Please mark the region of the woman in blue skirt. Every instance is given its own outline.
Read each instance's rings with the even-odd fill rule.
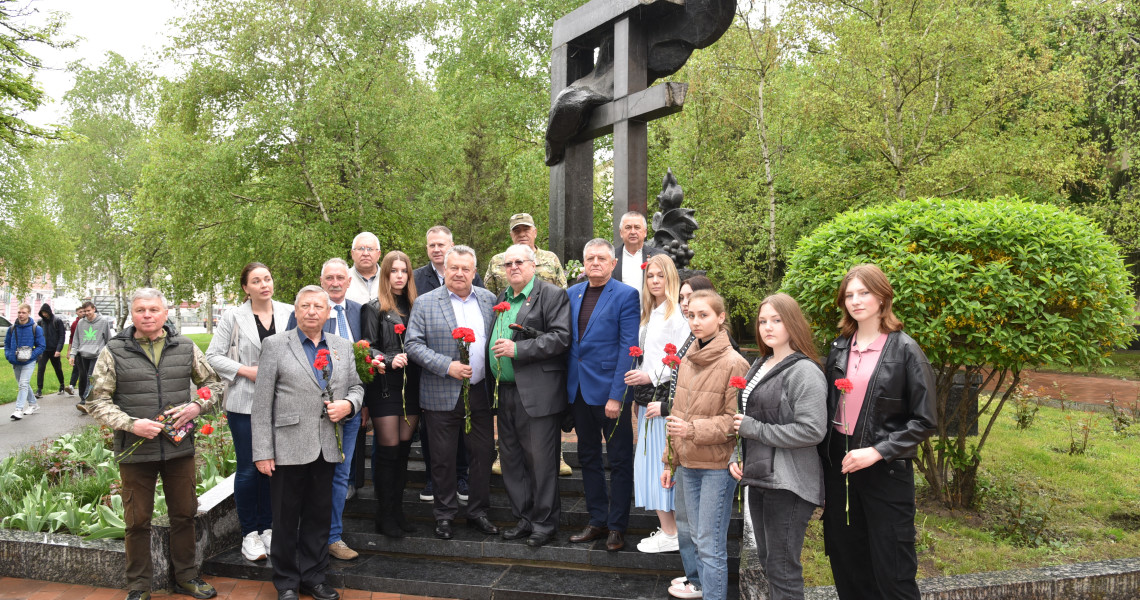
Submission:
[[[690,335],[689,326],[678,304],[679,276],[672,260],[666,254],[652,256],[644,266],[645,272],[641,301],[640,345],[643,353],[640,367],[626,373],[625,382],[633,387],[634,400],[639,404],[638,439],[634,461],[635,506],[656,511],[661,525],[652,535],[641,540],[637,547],[639,551],[649,553],[678,551],[677,527],[674,512],[674,491],[661,487],[660,478],[663,466],[660,459],[666,447],[665,426],[661,405],[667,400],[672,371],[663,361],[667,355],[667,349],[676,354]]]

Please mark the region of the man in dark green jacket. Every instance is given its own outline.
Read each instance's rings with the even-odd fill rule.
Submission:
[[[163,294],[154,288],[142,288],[131,296],[132,325],[109,341],[95,364],[89,412],[99,423],[114,430],[114,450],[120,467],[126,526],[125,541],[128,600],[147,600],[150,596],[153,567],[150,554],[150,527],[157,477],[162,476],[170,522],[170,551],[176,592],[203,599],[216,596],[214,588],[200,578],[196,562],[194,521],[197,505],[193,433],[178,441],[163,433],[163,424],[154,419],[162,413],[170,417],[176,430],[208,408],[223,390],[219,379],[193,341],[165,327],[168,312]],[[191,393],[191,385],[200,390],[198,394]]]

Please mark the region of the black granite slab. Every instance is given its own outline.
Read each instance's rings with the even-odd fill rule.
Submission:
[[[589,598],[604,600],[657,600],[663,596],[653,594],[658,592],[660,580],[664,578],[666,587],[671,577],[662,575],[560,569],[515,565],[501,578],[495,587],[495,600],[563,600]]]

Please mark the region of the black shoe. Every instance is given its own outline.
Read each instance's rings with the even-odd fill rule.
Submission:
[[[535,548],[540,547],[548,543],[553,539],[554,535],[553,533],[547,533],[533,532],[528,538],[526,542],[527,546]]]
[[[507,540],[512,540],[519,539],[530,536],[532,532],[528,529],[524,529],[516,526],[502,530],[501,535],[502,539]]]
[[[467,517],[467,523],[468,527],[475,529],[480,532],[487,535],[495,535],[499,534],[499,529],[485,516],[481,516],[479,517]]]
[[[148,591],[136,590],[132,590],[128,592],[126,600],[149,600],[151,597],[151,593]]]
[[[337,590],[327,583],[321,583],[312,587],[302,585],[299,591],[303,594],[311,595],[316,600],[339,600],[340,596]]]
[[[452,521],[448,519],[442,519],[437,521],[434,533],[437,538],[447,540],[453,538]]]
[[[605,527],[600,527],[589,525],[588,524],[580,533],[573,535],[568,540],[573,543],[578,543],[589,542],[602,537],[606,535],[609,530]]]
[[[283,590],[278,592],[278,600],[300,600],[297,591],[293,590]]]
[[[42,398],[42,390],[36,390],[34,393],[35,398],[40,399]]]
[[[182,582],[177,582],[174,587],[174,593],[189,595],[195,598],[202,599],[206,599],[216,597],[217,593],[213,586],[198,577]]]

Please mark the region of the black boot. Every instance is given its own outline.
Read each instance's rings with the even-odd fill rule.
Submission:
[[[404,532],[397,523],[394,511],[392,490],[396,484],[396,477],[395,473],[399,450],[397,446],[377,446],[377,476],[374,476],[378,506],[376,517],[376,531],[388,537],[404,537]]]
[[[403,498],[407,480],[407,468],[412,444],[412,440],[407,441],[401,441],[398,447],[398,459],[395,472],[396,480],[392,490],[393,502],[393,512],[399,527],[405,532],[412,533],[416,528],[409,522],[404,513]]]

